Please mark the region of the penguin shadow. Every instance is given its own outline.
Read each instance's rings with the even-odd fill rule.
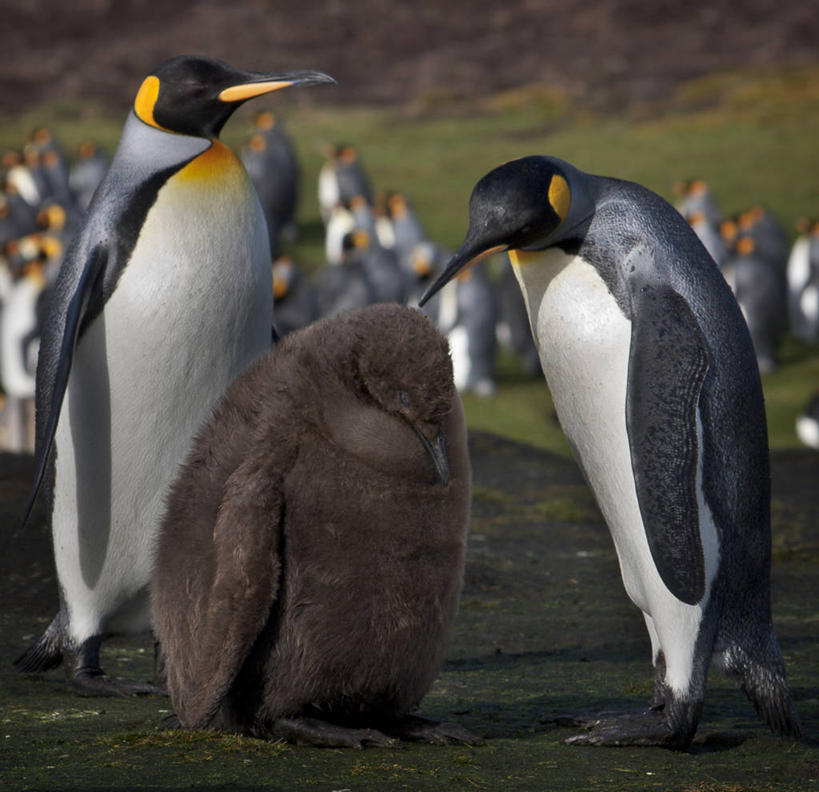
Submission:
[[[456,722],[487,740],[511,739],[540,734],[553,734],[555,739],[562,740],[582,731],[581,719],[590,719],[601,713],[638,712],[648,707],[648,696],[632,692],[621,694],[615,689],[602,695],[591,695],[582,692],[564,693],[548,689],[556,678],[550,667],[558,667],[562,663],[633,662],[645,653],[643,642],[635,640],[623,642],[516,653],[496,652],[490,655],[450,659],[443,666],[442,675],[455,672],[481,672],[511,679],[532,672],[532,667],[543,667],[541,694],[517,697],[509,702],[499,697],[476,698],[466,706],[455,706],[434,715]],[[729,685],[713,685],[707,697],[697,736],[685,752],[693,755],[718,753],[735,749],[750,739],[768,736],[763,724],[758,723],[750,703],[745,701],[740,688]],[[796,704],[815,696],[815,691],[808,687],[791,687]],[[731,723],[720,728],[714,722],[726,717]],[[645,681],[649,685],[652,671],[646,662]],[[811,747],[817,744],[816,739],[806,738],[803,742]]]

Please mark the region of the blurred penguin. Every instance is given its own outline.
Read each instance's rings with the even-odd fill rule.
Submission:
[[[755,252],[758,257],[770,262],[784,271],[787,265],[788,253],[788,242],[783,228],[772,212],[761,206],[755,206],[737,216],[737,232],[739,237],[748,237],[753,240]]]
[[[421,222],[404,196],[396,191],[388,195],[386,200],[387,214],[391,223],[395,250],[400,262],[405,266],[410,261],[414,247],[420,243],[424,242],[426,238]]]
[[[356,229],[355,218],[350,210],[344,205],[339,203],[334,206],[327,219],[325,233],[325,257],[328,264],[335,265],[340,264],[344,256],[343,242],[346,236]]]
[[[333,210],[338,204],[348,204],[354,196],[362,196],[369,205],[373,205],[373,195],[370,180],[353,146],[345,144],[335,144],[324,147],[324,152],[326,159],[319,172],[318,191],[320,213],[326,225]]]
[[[704,212],[698,211],[689,214],[686,219],[718,267],[722,268],[729,254],[729,250],[720,232],[719,225],[709,220]]]
[[[4,153],[2,160],[2,167],[5,172],[6,192],[11,188],[13,194],[18,195],[27,205],[34,214],[42,199],[41,188],[29,164],[25,161],[21,152],[14,150],[9,150]]]
[[[105,175],[110,164],[110,159],[93,140],[86,140],[81,143],[77,150],[76,158],[69,170],[69,184],[75,196],[77,206],[84,211],[88,207],[95,192]]]
[[[718,227],[723,218],[723,212],[705,180],[701,179],[691,179],[674,183],[674,192],[679,197],[675,207],[688,221],[693,214],[699,214],[703,215],[707,223],[714,227]]]
[[[795,337],[804,343],[813,344],[819,343],[819,221],[802,220],[796,225],[800,233],[794,243],[789,256],[787,267],[788,295],[788,309],[791,329]]]
[[[363,260],[366,249],[360,232],[352,231],[344,236],[342,242],[342,255],[339,263],[327,265],[318,272],[317,277],[318,302],[320,317],[336,316],[343,311],[353,308],[362,308],[374,302],[374,291],[367,276]]]
[[[739,237],[732,255],[727,260],[722,272],[734,294],[749,328],[760,372],[764,374],[773,371],[776,367],[778,345],[785,327],[787,312],[787,303],[785,275],[783,268],[760,255],[752,237]]]
[[[280,256],[273,264],[274,322],[278,335],[282,337],[311,323],[318,317],[318,302],[316,290],[295,264],[289,256]]]
[[[819,451],[819,390],[812,396],[798,416],[796,420],[796,431],[799,438],[806,446]]]
[[[438,318],[439,328],[449,342],[453,366],[453,376],[456,387],[460,393],[472,392],[485,397],[494,395],[496,388],[494,373],[495,368],[496,340],[495,330],[498,314],[497,299],[483,262],[478,262],[460,272],[442,291]]]
[[[430,241],[424,240],[416,244],[412,249],[407,259],[398,259],[407,284],[406,301],[408,306],[417,307],[422,296],[432,283],[439,271],[443,262],[448,261],[448,252],[443,250]],[[419,309],[432,321],[440,327],[439,317],[441,300],[440,294],[436,294]]]
[[[498,287],[498,323],[496,329],[498,341],[512,351],[520,360],[525,375],[529,377],[539,377],[542,371],[538,353],[532,334],[524,299],[513,270],[511,266],[504,266]]]
[[[354,196],[350,203],[350,209],[357,231],[367,236],[359,236],[360,244],[365,248],[362,259],[366,273],[372,285],[375,302],[393,302],[404,303],[407,295],[407,280],[399,265],[397,256],[394,250],[385,247],[378,236],[375,215],[363,196]]]
[[[43,320],[43,297],[46,284],[41,258],[25,264],[19,275],[11,284],[5,297],[0,322],[0,342],[2,346],[0,357],[0,375],[6,396],[5,416],[6,422],[6,442],[8,450],[15,452],[34,452],[34,418],[33,401],[35,393],[35,376],[39,341]]]
[[[268,227],[271,250],[274,259],[279,253],[282,239],[293,241],[297,234],[295,219],[298,197],[299,165],[291,140],[271,112],[265,111],[256,115],[254,122],[255,132],[242,149],[241,158],[259,196]]]

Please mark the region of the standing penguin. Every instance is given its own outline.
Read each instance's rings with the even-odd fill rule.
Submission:
[[[734,294],[746,321],[753,342],[760,373],[769,373],[776,370],[779,344],[787,322],[787,293],[786,272],[776,263],[760,255],[751,236],[740,236],[731,254],[722,267],[722,273]]]
[[[797,417],[796,422],[796,433],[800,440],[807,446],[819,451],[819,389],[811,397],[805,405]]]
[[[434,741],[475,741],[465,730],[407,715],[424,696],[442,664],[462,585],[471,485],[463,412],[454,386],[446,341],[418,310],[383,303],[321,321],[288,336],[230,387],[212,418],[201,431],[171,491],[159,538],[151,590],[153,622],[166,659],[168,685],[175,711],[183,727],[225,729],[319,745],[351,746],[392,744],[392,736]]]
[[[772,626],[770,603],[770,482],[765,410],[752,342],[737,305],[716,266],[684,219],[657,195],[633,183],[587,174],[556,158],[530,155],[498,167],[479,181],[470,199],[470,226],[464,243],[427,294],[433,293],[467,263],[492,252],[507,250],[524,296],[543,368],[562,426],[574,448],[612,534],[627,594],[643,612],[650,637],[656,676],[651,708],[639,714],[602,715],[585,723],[591,730],[571,740],[595,744],[688,746],[701,715],[708,665],[714,655],[727,673],[736,678],[769,726],[779,734],[800,736],[801,726],[786,685],[784,664]]]
[[[497,297],[482,261],[468,270],[462,270],[448,287],[442,290],[438,316],[438,326],[448,339],[453,363],[453,374],[456,387],[460,393],[472,392],[483,397],[493,396],[496,390],[495,374],[497,307]]]
[[[268,228],[271,251],[273,258],[279,257],[282,238],[294,239],[296,235],[295,216],[298,197],[299,165],[291,140],[271,112],[265,111],[257,115],[254,121],[254,133],[241,152],[241,159],[253,183],[263,209]]]
[[[61,599],[60,611],[42,637],[17,660],[21,671],[45,670],[66,660],[72,688],[84,694],[129,694],[147,687],[106,678],[99,666],[99,644],[109,634],[138,632],[149,629],[148,587],[154,538],[167,490],[199,424],[234,377],[270,346],[273,301],[269,246],[261,208],[243,166],[217,136],[232,112],[247,99],[295,84],[330,82],[331,78],[316,72],[265,74],[243,71],[201,56],[178,56],[167,61],[143,81],[127,120],[114,160],[60,269],[41,342],[37,379],[36,476],[26,516],[42,483],[52,528]]]

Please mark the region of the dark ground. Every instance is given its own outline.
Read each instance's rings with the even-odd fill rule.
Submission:
[[[367,0],[345,3],[338,0],[248,0],[226,3],[219,0],[74,0],[5,0],[0,7],[0,115],[12,115],[36,103],[84,100],[120,112],[130,101],[143,77],[169,55],[197,51],[253,69],[318,68],[338,79],[339,87],[315,92],[302,91],[294,101],[346,102],[402,104],[412,100],[439,107],[452,97],[474,98],[532,83],[545,83],[591,107],[620,107],[624,101],[656,100],[668,96],[685,80],[726,69],[816,63],[819,17],[814,3],[803,0],[654,0],[563,0],[559,2],[472,0],[404,3]]]
[[[39,511],[25,530],[16,528],[32,469],[31,457],[0,455],[0,518],[6,543],[0,573],[0,789],[257,789],[261,790],[472,789],[671,789],[689,792],[750,792],[754,790],[809,790],[819,788],[819,748],[779,740],[770,734],[733,683],[712,672],[704,714],[693,750],[680,754],[657,749],[594,749],[563,746],[562,740],[573,732],[545,722],[559,712],[642,706],[650,692],[649,644],[639,615],[624,594],[609,537],[576,466],[565,458],[475,431],[470,441],[474,472],[474,504],[464,593],[447,664],[420,710],[425,714],[458,722],[488,739],[481,748],[413,746],[397,750],[334,751],[267,744],[257,740],[163,731],[160,727],[170,705],[165,699],[114,700],[79,699],[68,693],[60,669],[35,679],[12,672],[11,660],[46,626],[57,606],[50,540]],[[773,454],[774,534],[773,598],[775,623],[789,672],[792,691],[810,739],[819,737],[819,457],[806,449]],[[109,642],[102,663],[114,675],[148,679],[152,670],[151,643],[148,639]]]

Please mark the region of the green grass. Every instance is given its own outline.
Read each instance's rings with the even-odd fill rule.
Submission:
[[[407,108],[372,109],[321,105],[322,95],[313,95],[308,106],[298,106],[293,98],[269,103],[282,116],[297,145],[302,164],[301,237],[290,252],[310,272],[322,264],[323,236],[316,201],[316,181],[324,142],[347,141],[356,144],[377,189],[398,189],[408,194],[432,239],[454,249],[459,245],[467,223],[467,200],[476,180],[497,164],[525,154],[546,153],[559,156],[586,170],[634,180],[670,199],[673,181],[697,176],[708,180],[728,214],[760,202],[772,209],[793,236],[797,217],[819,215],[819,67],[723,73],[694,81],[660,105],[627,107],[618,115],[600,116],[586,111],[546,86],[534,85],[472,103],[446,104],[431,96]],[[542,380],[526,381],[512,360],[502,358],[499,393],[492,399],[465,398],[469,426],[493,431],[564,454],[569,453]],[[773,449],[798,445],[793,428],[795,415],[819,381],[818,353],[788,341],[783,351],[783,366],[764,380]],[[43,123],[52,127],[70,152],[88,136],[114,150],[123,116],[112,117],[95,108],[61,104],[35,109],[0,124],[0,148],[19,146],[30,129]],[[228,123],[224,138],[236,146],[247,136],[249,110]]]

